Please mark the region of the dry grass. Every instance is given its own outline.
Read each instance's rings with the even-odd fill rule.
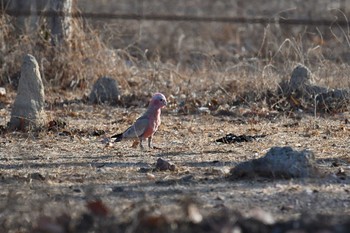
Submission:
[[[256,93],[255,102],[268,90],[274,90],[278,82],[289,77],[292,70],[298,63],[308,66],[313,73],[317,83],[332,88],[349,87],[347,76],[349,69],[347,54],[344,50],[349,46],[347,30],[337,26],[336,22],[330,27],[312,27],[273,25],[237,25],[214,23],[131,21],[83,21],[79,19],[74,21],[74,33],[71,41],[61,48],[53,47],[49,40],[50,36],[45,20],[41,18],[39,30],[20,36],[16,35],[12,19],[3,14],[1,22],[1,56],[3,60],[0,69],[1,76],[0,84],[5,85],[17,78],[22,58],[25,53],[33,53],[41,66],[42,75],[47,89],[74,91],[80,95],[87,94],[94,81],[99,77],[105,75],[118,79],[124,96],[140,96],[140,100],[145,96],[149,96],[156,90],[177,97],[182,94],[191,99],[194,92],[195,98],[203,100],[205,106],[212,98],[225,99],[225,103],[230,104],[247,91]],[[249,11],[250,4],[236,6],[215,1],[204,5],[196,14],[201,15],[209,14],[216,15],[224,9],[236,9],[243,16],[251,17],[255,11]],[[307,9],[293,9],[292,5],[283,7],[289,11],[279,11],[280,5],[273,2],[270,10],[274,9],[285,17],[295,17],[298,11],[300,18],[311,5],[302,6]],[[322,16],[330,18],[335,16],[344,17],[347,9],[345,5],[343,11],[330,10]],[[151,1],[145,6],[144,13],[150,13],[167,4],[163,3],[156,8]],[[135,5],[120,2],[124,12],[133,12]],[[171,13],[177,9],[180,15],[183,9],[176,5],[172,8],[164,8]],[[103,4],[86,6],[82,3],[81,7],[98,10]],[[262,2],[261,9],[269,9],[265,6],[272,3]],[[265,16],[274,16],[265,10]],[[315,19],[316,15],[312,14],[308,18]],[[189,7],[198,3],[190,2]],[[109,11],[113,11],[113,7],[108,7]]]
[[[70,231],[84,214],[91,215],[85,204],[91,199],[100,199],[108,206],[109,220],[94,216],[96,232],[111,222],[114,229],[134,231],[141,213],[161,213],[176,227],[182,220],[187,224],[188,220],[182,206],[185,198],[197,199],[200,211],[205,218],[223,207],[249,215],[257,207],[270,212],[277,221],[300,218],[302,213],[309,215],[322,214],[348,218],[349,214],[349,130],[347,109],[339,109],[328,115],[314,113],[313,105],[305,115],[291,106],[284,112],[276,112],[273,106],[278,102],[291,105],[287,100],[275,93],[280,82],[289,78],[294,67],[300,63],[310,67],[314,84],[331,88],[350,88],[348,76],[350,69],[348,56],[349,32],[337,26],[316,28],[275,25],[237,25],[210,23],[169,22],[103,21],[75,20],[73,38],[61,47],[52,47],[44,19],[40,21],[41,28],[25,35],[17,36],[12,18],[2,14],[0,22],[0,86],[5,86],[10,93],[0,99],[0,185],[0,232],[29,232],[42,223],[42,216],[61,216],[64,212],[72,219]],[[25,53],[33,54],[40,65],[46,91],[47,113],[50,120],[63,120],[68,126],[55,130],[44,129],[40,132],[19,133],[3,130],[9,118],[22,58]],[[240,162],[262,156],[273,146],[290,146],[296,148],[313,150],[325,175],[317,179],[293,180],[254,180],[230,181],[226,179],[229,169]],[[154,140],[162,149],[142,152],[126,143],[107,146],[101,140],[125,129],[143,110],[150,95],[157,91],[163,92],[169,100],[169,106],[164,110],[163,123]],[[111,76],[119,81],[121,92],[120,107],[86,105],[85,99],[94,81],[101,76]],[[203,9],[192,12],[198,1],[187,1],[188,7],[159,5],[170,11],[181,13],[189,11],[198,15],[208,13],[230,15],[233,9],[244,16],[256,15],[248,0],[233,6],[230,1],[208,1]],[[291,11],[296,2],[291,1],[282,6],[276,1],[261,1],[261,14],[271,17],[277,14],[284,17],[306,16],[311,3]],[[266,138],[248,143],[225,145],[212,142],[227,133],[244,134],[267,134]],[[178,169],[174,172],[153,172],[147,169],[153,168],[158,157],[171,161]],[[345,16],[338,11],[326,11],[317,9],[307,17],[314,18],[321,14],[324,18]],[[120,1],[120,10],[128,12],[134,9],[130,1]],[[91,3],[85,7],[97,10],[106,6],[106,0],[96,6]],[[146,11],[159,10],[151,0]],[[348,13],[346,5],[341,12]],[[112,7],[106,7],[110,11],[117,11]],[[325,1],[330,8],[332,1]],[[143,173],[142,168],[152,174]],[[345,175],[339,174],[340,167]],[[190,228],[182,232],[190,232]]]

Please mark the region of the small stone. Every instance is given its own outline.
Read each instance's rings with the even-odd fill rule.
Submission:
[[[113,188],[112,191],[113,192],[124,192],[124,188],[120,186],[117,186]]]
[[[205,113],[210,114],[210,111],[208,107],[199,107],[198,110],[200,113]]]
[[[148,180],[155,180],[155,178],[156,178],[154,174],[150,173],[146,173],[146,176]]]
[[[116,104],[119,98],[119,93],[118,84],[116,80],[112,78],[108,77],[100,77],[95,83],[89,96],[89,102],[93,104],[104,104],[102,103]]]
[[[4,87],[0,87],[0,97],[5,97],[6,95],[6,89]]]
[[[75,188],[74,187],[73,192],[80,193],[83,191],[79,188]]]
[[[176,168],[175,165],[171,164],[167,161],[160,158],[158,158],[157,161],[156,166],[156,170],[163,171],[169,170],[171,171],[175,171]]]
[[[252,209],[245,215],[247,215],[246,217],[255,219],[265,224],[266,224],[270,225],[275,223],[275,221],[271,213],[263,210],[263,209],[257,207]]]
[[[21,77],[19,83],[17,94],[12,110],[11,115],[11,119],[9,123],[9,128],[12,130],[22,130],[30,128],[39,128],[45,124],[46,120],[46,115],[44,111],[45,98],[44,91],[44,87],[41,78],[38,64],[34,56],[28,54],[24,57],[23,62],[21,69]]]
[[[169,167],[170,172],[171,171],[175,171],[176,170],[176,166],[173,164],[172,163]]]
[[[200,223],[203,219],[203,217],[200,212],[198,208],[198,206],[192,203],[187,206],[187,211],[188,217],[191,222],[196,224]]]
[[[194,180],[194,176],[192,175],[189,175],[185,176],[180,179],[181,181],[187,183],[185,182],[190,182]]]
[[[41,174],[37,172],[32,173],[28,174],[28,179],[34,180],[38,180],[43,181],[45,180],[45,177]]]
[[[141,167],[138,171],[138,172],[143,173],[147,173],[152,171],[152,168]]]

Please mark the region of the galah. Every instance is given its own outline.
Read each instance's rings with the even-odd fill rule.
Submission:
[[[142,141],[148,138],[148,144],[149,148],[153,148],[152,143],[152,138],[161,123],[160,114],[161,116],[161,109],[167,105],[167,101],[164,95],[160,93],[155,93],[152,98],[150,102],[148,108],[144,114],[136,120],[134,124],[132,125],[122,133],[118,134],[112,136],[112,138],[116,138],[114,142],[119,142],[123,140],[130,139],[139,139],[140,143],[140,148],[143,149]]]

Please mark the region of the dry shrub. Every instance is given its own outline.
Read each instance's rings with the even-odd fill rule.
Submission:
[[[22,58],[25,54],[29,53],[35,56],[40,66],[43,80],[47,89],[79,90],[83,91],[92,84],[92,82],[102,75],[108,75],[119,79],[120,83],[123,84],[123,73],[125,70],[124,64],[116,51],[107,48],[100,38],[99,34],[95,31],[88,27],[83,27],[83,23],[78,19],[73,19],[74,32],[70,41],[67,41],[59,46],[53,46],[50,41],[50,33],[45,24],[44,19],[40,23],[41,25],[37,31],[18,36],[12,23],[11,17],[3,15],[0,24],[2,34],[0,38],[2,46],[1,51],[1,58],[2,58],[0,70],[1,74],[0,85],[11,84],[17,77],[21,67]]]
[[[0,23],[1,31],[1,74],[0,85],[9,84],[19,71],[22,57],[26,53],[34,54],[41,66],[42,75],[47,89],[62,90],[81,96],[88,93],[94,81],[101,76],[110,76],[119,80],[124,107],[140,103],[157,91],[163,92],[178,104],[182,101],[192,102],[195,107],[211,106],[215,103],[221,104],[246,103],[250,101],[258,101],[264,98],[266,92],[277,90],[279,81],[288,79],[295,66],[300,63],[309,67],[317,84],[330,88],[349,87],[347,76],[349,69],[345,54],[341,55],[349,40],[346,30],[335,24],[330,27],[315,27],[291,26],[272,24],[264,26],[256,25],[217,23],[133,21],[94,21],[74,19],[74,34],[69,42],[59,47],[52,46],[49,39],[50,35],[43,18],[39,30],[26,35],[16,36],[10,17],[3,15]],[[230,9],[229,5],[215,1],[202,8],[203,12],[196,12],[199,16],[212,10],[224,14],[223,9]],[[278,13],[290,17],[295,17],[296,11],[288,11]],[[247,8],[242,2],[237,11],[249,16],[250,12],[240,11]],[[127,4],[123,7],[128,8]]]

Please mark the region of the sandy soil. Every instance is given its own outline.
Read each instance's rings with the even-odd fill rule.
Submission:
[[[196,205],[200,214],[205,217],[224,208],[236,211],[247,217],[259,215],[261,211],[273,221],[285,221],[299,218],[303,215],[325,215],[349,217],[350,189],[348,175],[350,171],[349,146],[349,133],[350,127],[347,123],[347,114],[316,118],[305,115],[286,117],[279,115],[262,118],[252,115],[245,117],[223,116],[213,116],[208,114],[180,115],[169,110],[164,112],[162,118],[163,124],[155,136],[154,143],[162,149],[142,151],[138,148],[131,148],[132,142],[110,144],[105,141],[109,136],[126,128],[144,109],[133,108],[125,109],[106,106],[95,106],[80,104],[72,104],[62,107],[56,107],[48,112],[51,119],[59,119],[66,123],[66,127],[55,130],[32,133],[3,132],[0,142],[0,221],[3,232],[27,232],[41,224],[42,215],[53,217],[67,214],[75,220],[88,211],[85,204],[91,200],[100,200],[107,206],[109,215],[115,216],[120,223],[129,223],[143,210],[159,213],[169,221],[186,218],[185,204],[190,200]],[[258,178],[232,181],[228,178],[230,169],[238,163],[262,156],[273,146],[290,146],[297,150],[310,149],[315,153],[318,163],[324,174],[319,178],[280,180]],[[214,140],[228,133],[255,135],[267,134],[267,137],[251,142],[228,144],[216,143]],[[158,157],[176,165],[175,171],[154,171]],[[9,118],[7,109],[1,109],[3,123]]]

